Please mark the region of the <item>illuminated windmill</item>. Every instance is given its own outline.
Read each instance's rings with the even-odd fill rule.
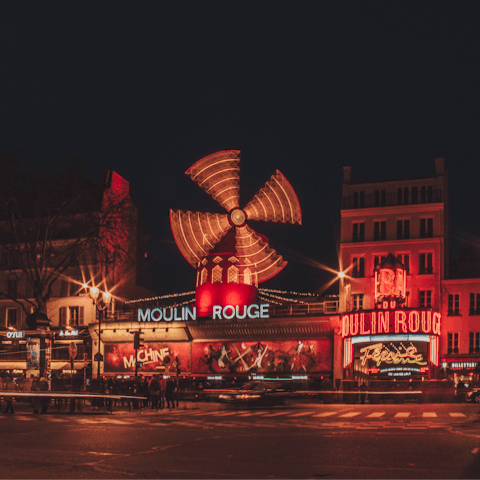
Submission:
[[[277,170],[246,206],[242,210],[239,205],[239,197],[240,151],[228,150],[208,155],[191,166],[185,173],[229,213],[220,214],[177,210],[170,210],[170,223],[176,243],[183,256],[197,271],[196,304],[198,316],[211,315],[213,305],[228,305],[239,306],[255,303],[257,296],[257,285],[271,278],[282,270],[288,263],[268,243],[267,238],[256,232],[246,222],[250,220],[298,224],[302,222],[301,208],[293,188],[281,172]]]

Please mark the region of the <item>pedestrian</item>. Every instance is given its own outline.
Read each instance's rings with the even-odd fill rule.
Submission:
[[[170,408],[170,401],[172,405],[172,408],[175,408],[174,398],[173,397],[175,390],[175,384],[174,380],[170,377],[166,382],[166,386],[165,393],[167,408],[171,409]]]
[[[46,414],[48,410],[48,404],[50,400],[47,396],[42,396],[40,400],[41,406],[41,412],[42,414]],[[44,392],[48,391],[48,383],[45,377],[41,377],[39,381],[39,391],[43,393]]]
[[[38,393],[40,389],[39,386],[39,381],[38,377],[35,377],[32,382],[31,391],[34,395],[33,400],[33,411],[34,415],[39,413],[40,405],[40,397],[35,393]]]
[[[160,407],[162,410],[165,406],[165,397],[166,383],[164,377],[163,379],[163,374],[160,374],[159,385],[160,383],[160,392],[159,399]]]
[[[360,393],[361,404],[365,404],[366,395],[367,387],[365,382],[359,387]]]
[[[6,409],[4,412],[5,414],[10,413],[14,414],[13,403],[13,397],[11,396],[6,396],[5,399],[7,404]],[[14,386],[13,379],[9,374],[6,378],[5,384],[4,386],[4,390],[8,392],[10,391],[14,391]]]
[[[157,374],[156,376],[155,374],[151,381],[149,387],[149,392],[152,403],[152,411],[154,408],[157,412],[158,410],[158,406],[160,391],[160,384],[157,378]]]
[[[142,394],[145,398],[146,397],[143,401],[144,405],[144,408],[148,408],[150,399],[149,388],[149,383],[147,378],[146,376],[143,380],[142,385],[143,389],[142,390]]]

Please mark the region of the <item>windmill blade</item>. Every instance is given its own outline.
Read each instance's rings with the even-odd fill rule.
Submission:
[[[269,279],[281,271],[288,264],[281,255],[278,255],[275,250],[270,247],[263,237],[247,225],[244,225],[236,228],[237,258],[238,256],[241,267],[250,268],[253,280],[251,283],[260,283]],[[242,274],[245,278],[245,273]]]
[[[280,171],[276,171],[248,204],[244,209],[245,214],[249,220],[256,220],[298,224],[302,224],[302,217],[300,205],[297,197],[292,186]]]
[[[236,208],[239,208],[239,175],[240,151],[232,150],[227,150],[214,153],[203,158],[190,167],[185,173],[202,188],[216,201],[229,212]]]
[[[175,241],[180,251],[186,260],[196,269],[199,262],[221,239],[231,227],[227,214],[217,214],[187,211],[177,210],[170,210],[170,222]]]

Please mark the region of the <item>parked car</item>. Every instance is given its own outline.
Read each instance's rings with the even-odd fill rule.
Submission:
[[[293,399],[296,394],[293,388],[290,384],[283,382],[253,381],[245,384],[238,389],[230,390],[221,393],[218,398],[219,402],[230,404],[253,405],[279,405],[284,404],[289,400]]]
[[[467,402],[471,402],[480,403],[480,389],[475,389],[473,390],[468,392],[465,397]]]

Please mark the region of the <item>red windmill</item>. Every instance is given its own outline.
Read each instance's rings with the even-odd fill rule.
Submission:
[[[239,207],[240,151],[228,150],[208,155],[191,166],[185,173],[203,189],[228,212],[222,214],[174,210],[170,210],[170,223],[176,243],[183,256],[197,271],[196,302],[197,316],[210,316],[214,305],[227,305],[240,306],[255,303],[257,298],[257,285],[271,278],[278,273],[288,264],[270,245],[266,237],[254,231],[246,222],[252,220],[298,224],[302,222],[301,208],[293,188],[278,169],[243,209]]]

